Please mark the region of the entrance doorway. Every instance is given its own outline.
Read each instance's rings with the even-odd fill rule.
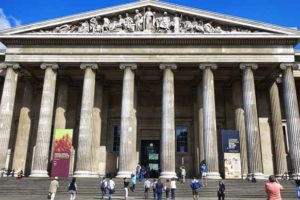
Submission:
[[[141,143],[141,156],[140,160],[141,162],[141,166],[144,166],[144,173],[146,173],[145,176],[152,178],[158,178],[159,174],[160,164],[160,141],[158,140],[142,140]]]

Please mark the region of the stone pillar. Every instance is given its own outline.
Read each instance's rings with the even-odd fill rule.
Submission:
[[[204,148],[204,152],[206,164],[208,171],[207,175],[207,179],[219,179],[221,178],[219,173],[218,158],[217,138],[216,121],[215,99],[214,80],[214,76],[212,70],[217,70],[217,64],[200,64],[199,67],[203,72],[203,79],[202,77],[203,85],[203,128]]]
[[[12,168],[19,171],[22,170],[25,172],[26,161],[27,157],[28,147],[31,129],[32,118],[31,117],[32,108],[33,92],[33,88],[32,84],[29,80],[25,80],[25,84],[22,99],[22,105],[20,110],[19,121],[18,125],[16,142],[15,146],[13,164]]]
[[[36,144],[34,153],[32,169],[30,177],[48,177],[48,171],[47,173],[50,140],[51,135],[52,121],[54,101],[55,96],[56,80],[57,75],[56,71],[58,68],[58,64],[52,63],[43,63],[40,68],[45,70],[45,74],[44,81],[42,96],[39,118]]]
[[[270,101],[272,126],[273,139],[275,156],[275,161],[276,165],[275,166],[276,172],[275,170],[276,177],[281,178],[284,173],[288,171],[287,168],[287,162],[285,148],[283,131],[282,126],[282,115],[281,110],[279,93],[276,81],[274,81],[271,86],[269,90]]]
[[[163,70],[163,86],[162,97],[163,95],[162,104],[162,122],[161,143],[160,147],[161,149],[161,153],[160,157],[161,165],[161,171],[160,178],[169,178],[176,177],[175,166],[176,139],[175,136],[175,115],[174,92],[174,75],[172,71],[173,70],[177,69],[176,64],[161,64],[159,69]]]
[[[200,168],[202,165],[202,161],[203,163],[205,159],[204,150],[204,144],[203,127],[203,91],[202,82],[200,82],[197,87],[197,104],[198,122],[198,126],[199,144],[199,158],[200,164],[199,162],[199,167],[197,170],[198,174],[200,172]]]
[[[133,70],[137,69],[137,64],[121,64],[120,67],[124,71],[123,84],[122,99],[121,122],[121,134],[120,138],[119,159],[119,170],[117,176],[118,178],[129,177],[131,176],[135,169],[132,165],[132,160],[137,152],[132,148],[135,142],[136,136],[134,136],[135,125],[134,120],[134,78],[134,74]]]
[[[240,143],[241,167],[243,178],[247,178],[246,177],[248,173],[247,152],[246,132],[245,127],[245,117],[243,105],[242,82],[238,80],[237,80],[233,82],[232,89],[232,96],[235,113],[235,124],[236,130],[240,131],[239,132],[240,138]]]
[[[16,63],[4,63],[0,65],[0,69],[4,70],[5,68],[6,70],[5,81],[4,83],[2,95],[1,99],[0,112],[0,169],[4,168],[6,163],[7,156],[9,143],[10,134],[11,130],[13,113],[15,99],[16,91],[18,76],[17,70],[20,68],[20,65]]]
[[[93,63],[84,63],[80,65],[81,69],[85,70],[82,97],[81,111],[79,129],[79,133],[77,153],[77,162],[75,174],[76,177],[91,177],[95,176],[91,173],[92,168],[91,167],[92,148],[93,134],[93,109],[94,105],[95,85],[95,70],[98,69],[98,65]]]
[[[247,140],[248,169],[249,177],[253,174],[256,179],[265,179],[263,172],[262,163],[261,146],[258,119],[256,100],[255,88],[253,71],[259,67],[255,64],[241,64],[240,67],[243,71],[243,100],[245,115],[245,120]]]
[[[296,91],[295,84],[295,82],[293,74],[293,69],[298,69],[297,65],[293,63],[284,63],[280,65],[280,67],[283,71],[283,92],[287,124],[289,142],[290,160],[291,158],[292,171],[294,175],[294,176],[299,177],[300,175],[300,136],[299,138],[300,131],[300,127],[299,110]]]

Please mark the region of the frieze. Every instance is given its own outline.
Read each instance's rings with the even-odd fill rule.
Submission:
[[[119,14],[115,16],[99,16],[81,21],[68,23],[52,28],[31,32],[32,33],[65,33],[63,34],[72,33],[79,33],[86,34],[90,33],[94,34],[107,33],[178,33],[176,34],[185,33],[212,34],[230,34],[253,33],[268,33],[262,31],[240,26],[236,26],[231,24],[221,24],[220,22],[216,21],[180,13],[170,14],[166,11],[153,11],[151,7],[146,7],[142,12],[137,9],[134,11],[128,12],[124,14]]]

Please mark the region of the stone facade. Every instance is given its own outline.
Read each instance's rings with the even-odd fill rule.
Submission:
[[[300,129],[299,116],[300,75],[298,62],[300,56],[293,48],[300,36],[296,30],[259,23],[160,2],[147,0],[92,12],[13,29],[0,33],[0,39],[7,47],[6,52],[0,52],[1,76],[0,136],[1,140],[0,168],[14,168],[34,177],[47,177],[51,160],[52,137],[56,128],[74,129],[73,147],[75,152],[71,163],[70,174],[80,177],[94,177],[109,173],[121,177],[130,176],[138,162],[144,162],[143,148],[142,144],[146,141],[160,143],[159,148],[161,176],[165,178],[176,176],[180,166],[185,165],[188,176],[198,175],[201,164],[205,159],[208,167],[208,178],[217,179],[224,175],[223,155],[221,141],[221,130],[240,130],[242,170],[244,176],[253,174],[258,178],[265,178],[266,175],[275,174],[279,177],[287,171],[300,176],[299,152],[300,146],[297,135]],[[100,19],[107,19],[111,22],[120,14],[121,18],[115,24],[119,30],[107,29]],[[187,17],[206,22],[198,30],[195,22],[191,31],[187,31]],[[146,20],[153,20],[154,10],[165,25],[158,26]],[[127,12],[132,20],[127,27],[123,18]],[[186,132],[186,139],[175,133],[182,129]],[[232,27],[243,27],[236,30],[233,35]],[[208,32],[208,22],[212,31]],[[282,82],[275,82],[281,78]]]

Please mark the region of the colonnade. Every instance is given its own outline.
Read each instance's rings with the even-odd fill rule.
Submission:
[[[233,101],[235,107],[236,129],[240,131],[242,166],[242,172],[253,175],[258,179],[264,178],[262,160],[260,136],[256,100],[254,76],[253,71],[258,68],[258,64],[248,63],[243,63],[239,65],[243,73],[241,77],[242,83],[240,81],[233,83]],[[215,63],[200,63],[199,68],[202,72],[202,90],[198,89],[197,94],[201,99],[201,109],[198,113],[199,117],[199,138],[203,140],[203,157],[207,164],[208,171],[207,178],[214,179],[220,178],[218,161],[216,118],[214,78],[214,71],[219,67]],[[139,67],[134,63],[120,64],[120,68],[123,72],[123,83],[121,117],[121,128],[118,177],[129,177],[135,168],[135,163],[131,160],[135,158],[137,131],[135,100],[135,71]],[[76,169],[74,175],[78,177],[89,177],[96,176],[92,172],[93,165],[90,157],[95,154],[92,149],[95,126],[93,119],[95,93],[96,71],[99,66],[95,63],[84,63],[79,66],[84,72],[83,87],[79,131]],[[36,143],[34,151],[31,175],[33,177],[48,177],[48,172],[49,150],[52,127],[54,100],[56,88],[57,71],[60,66],[56,63],[44,63],[40,65],[45,72],[38,126]],[[161,178],[170,178],[176,176],[175,169],[175,154],[176,150],[175,125],[174,82],[174,72],[177,68],[176,64],[163,63],[158,66],[162,71],[162,96],[161,157]],[[293,173],[300,176],[300,127],[299,110],[293,74],[296,63],[281,63],[280,68],[282,72],[283,92],[288,131],[290,155]],[[0,68],[6,71],[0,110],[0,168],[5,167],[12,123],[13,111],[20,65],[16,63],[2,63]],[[284,161],[285,157],[281,121],[281,115],[278,88],[275,81],[269,89],[271,110],[273,139],[275,145],[276,173],[279,176],[288,170]],[[19,127],[17,133],[17,143],[15,152],[26,157],[20,148],[27,149],[28,135],[26,128]],[[20,119],[26,124],[26,110],[21,111]],[[27,104],[32,100],[24,98]],[[24,86],[30,88],[30,82]]]

